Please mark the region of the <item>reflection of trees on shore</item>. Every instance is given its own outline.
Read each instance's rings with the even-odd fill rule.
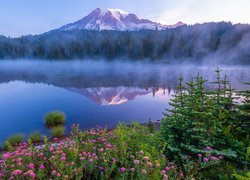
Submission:
[[[175,89],[177,81],[180,75],[183,75],[185,81],[189,81],[191,77],[197,75],[198,72],[206,79],[210,81],[215,80],[215,68],[211,68],[191,66],[170,66],[162,64],[134,63],[125,63],[117,62],[113,63],[95,62],[82,63],[76,62],[55,62],[55,63],[44,61],[39,63],[34,61],[31,62],[23,61],[16,62],[10,61],[4,64],[0,63],[1,68],[0,71],[0,82],[7,82],[16,80],[35,83],[35,82],[48,84],[60,87],[88,88],[95,87],[139,87],[145,89],[154,89],[161,88],[170,90]],[[247,82],[250,81],[249,71],[249,67],[222,67],[222,76],[226,74],[234,89],[239,89],[245,88],[243,82]],[[207,88],[212,88],[212,84],[207,83]]]

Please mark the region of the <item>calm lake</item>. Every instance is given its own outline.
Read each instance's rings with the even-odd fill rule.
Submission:
[[[207,67],[203,66],[182,65],[176,66],[173,65],[130,62],[77,61],[61,62],[30,60],[20,60],[16,61],[0,61],[0,140],[1,144],[10,134],[21,133],[27,135],[36,130],[40,131],[41,134],[49,134],[49,130],[45,128],[43,121],[44,116],[47,112],[56,110],[63,111],[67,119],[66,128],[68,131],[73,123],[79,123],[82,128],[86,129],[98,126],[113,127],[119,122],[131,123],[132,121],[147,122],[150,118],[154,121],[160,120],[163,116],[164,109],[169,107],[168,103],[175,91],[177,80],[180,75],[184,76],[185,80],[189,80],[192,76],[197,75],[198,72],[211,81],[215,81],[215,72],[216,66],[211,66]],[[250,81],[250,66],[220,66],[223,77],[226,73],[229,80],[231,80],[233,88],[238,90],[247,88],[241,83]]]

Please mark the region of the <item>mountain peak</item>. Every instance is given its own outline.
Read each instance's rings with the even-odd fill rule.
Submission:
[[[99,30],[97,31],[106,30],[128,31],[135,31],[143,29],[149,29],[154,30],[156,29],[161,30],[169,28],[175,28],[186,24],[179,22],[177,24],[168,26],[155,22],[145,19],[140,19],[137,15],[130,13],[128,13],[124,11],[119,9],[103,8],[97,8],[88,15],[80,20],[70,24],[68,24],[58,29],[61,30],[72,30],[76,29],[93,30]]]
[[[117,14],[118,13],[122,15],[127,15],[128,13],[120,9],[105,8],[98,8],[95,10],[93,11],[99,11],[103,14],[109,13],[109,12],[113,14]]]

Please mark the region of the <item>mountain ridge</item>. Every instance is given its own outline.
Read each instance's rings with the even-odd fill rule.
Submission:
[[[124,11],[119,9],[115,9],[107,8],[105,9],[97,8],[89,14],[81,19],[75,22],[67,24],[59,28],[58,30],[62,30],[64,31],[80,29],[85,30],[94,30],[99,31],[106,30],[127,31],[136,31],[144,29],[155,30],[162,30],[170,28],[175,28],[181,26],[186,25],[185,23],[181,22],[177,22],[176,24],[172,25],[164,25],[147,19],[139,18],[136,14],[128,13]]]

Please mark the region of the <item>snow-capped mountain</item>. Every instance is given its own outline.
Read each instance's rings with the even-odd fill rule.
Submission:
[[[80,20],[70,24],[68,24],[58,29],[61,30],[73,30],[77,29],[94,30],[100,31],[103,30],[107,30],[128,31],[134,31],[144,29],[156,30],[155,29],[161,30],[169,28],[176,28],[176,27],[185,25],[184,23],[180,22],[176,24],[172,25],[162,25],[162,24],[145,19],[140,19],[137,15],[125,12],[121,10],[117,9],[103,9],[97,8],[88,15]]]
[[[153,97],[154,96],[169,94],[169,98],[172,95],[170,91],[166,89],[160,88],[152,88],[146,89],[135,87],[127,87],[122,86],[118,87],[103,87],[83,88],[76,88],[70,87],[72,88],[67,88],[67,90],[78,93],[88,98],[94,102],[99,105],[105,106],[106,105],[119,105],[134,99],[140,96],[144,96],[150,94],[151,92]]]
[[[81,89],[73,88],[67,88],[68,90],[79,93],[90,99],[96,103],[100,105],[118,105],[126,102],[135,98],[135,97],[145,95],[150,93],[150,91],[148,90],[137,88],[116,87],[115,87],[100,87],[96,88],[85,88]]]

